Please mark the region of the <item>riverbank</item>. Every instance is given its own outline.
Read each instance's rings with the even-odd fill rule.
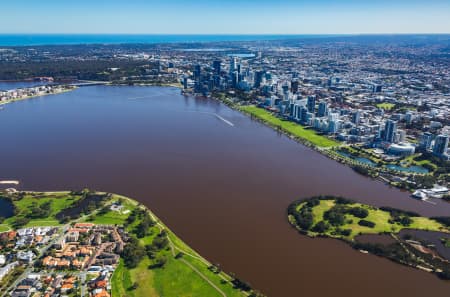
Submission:
[[[397,188],[408,191],[412,194],[416,190],[424,186],[422,182],[433,177],[432,172],[426,172],[408,171],[397,165],[397,163],[383,162],[383,166],[376,166],[376,163],[365,162],[346,156],[339,151],[342,150],[354,150],[350,145],[338,142],[324,135],[320,135],[315,131],[291,121],[283,119],[262,108],[252,105],[237,103],[222,93],[211,95],[211,98],[221,102],[233,109],[239,111],[285,135],[290,138],[312,149],[333,160],[343,164],[349,166],[359,174],[372,178],[377,178],[382,182]],[[420,165],[426,163],[422,162]]]
[[[363,252],[370,252],[377,255],[386,257],[396,262],[418,268],[425,267],[427,271],[433,272],[445,279],[450,279],[450,266],[449,259],[444,259],[437,257],[435,252],[418,238],[411,242],[411,238],[400,238],[399,232],[406,229],[411,230],[422,230],[440,232],[444,234],[450,234],[450,217],[426,218],[414,213],[386,207],[377,208],[365,204],[357,203],[344,198],[329,196],[319,196],[304,200],[300,200],[289,205],[287,213],[290,224],[302,234],[312,237],[326,237],[343,240],[354,248]],[[391,235],[395,242],[386,244],[366,242],[359,242],[356,237],[367,235]]]
[[[1,100],[1,96],[0,97],[0,106],[8,104],[14,102],[40,97],[44,96],[61,94],[75,90],[78,87],[65,85],[64,86],[52,87],[51,91],[42,92],[30,95],[26,95],[20,96],[10,99]],[[35,90],[35,86],[30,88],[24,88],[20,89],[21,91],[26,92],[30,90]],[[4,92],[7,93],[9,92]],[[1,95],[1,91],[0,94]]]
[[[283,120],[279,118],[272,116],[270,112],[255,106],[240,106],[238,109],[252,117],[256,117],[265,123],[278,131],[281,131],[290,135],[296,138],[297,140],[309,143],[315,146],[320,149],[323,148],[329,148],[334,147],[339,145],[339,143],[325,136],[317,134],[314,130],[308,129],[291,121]]]
[[[247,296],[253,292],[249,287],[239,285],[244,283],[220,270],[218,266],[212,264],[188,246],[179,238],[158,218],[147,208],[133,199],[119,195],[100,192],[89,192],[85,190],[80,192],[19,192],[14,194],[0,193],[0,197],[7,199],[14,205],[15,215],[5,219],[1,226],[3,232],[24,228],[49,226],[61,228],[76,223],[86,223],[98,225],[119,226],[130,238],[125,245],[133,245],[133,255],[123,255],[111,278],[112,282],[112,296],[186,296]],[[136,262],[130,264],[131,259]]]

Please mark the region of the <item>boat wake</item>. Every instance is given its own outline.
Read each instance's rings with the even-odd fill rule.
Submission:
[[[129,100],[135,100],[144,99],[148,99],[161,96],[161,94],[157,94],[149,96],[134,97],[126,98]]]
[[[218,114],[216,113],[211,112],[199,111],[188,110],[184,112],[191,112],[204,114],[211,115],[215,117],[228,125],[232,127],[236,126],[230,121],[224,118]]]

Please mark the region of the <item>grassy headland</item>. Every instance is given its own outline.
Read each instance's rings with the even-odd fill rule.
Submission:
[[[8,199],[14,206],[15,215],[4,220],[1,226],[5,231],[30,226],[66,226],[76,222],[89,222],[101,225],[114,225],[122,227],[129,237],[121,256],[120,261],[112,277],[112,288],[111,292],[113,297],[126,296],[134,297],[147,296],[250,296],[263,296],[251,289],[249,285],[242,281],[225,273],[217,266],[210,263],[183,242],[148,209],[136,201],[126,197],[113,194],[84,191],[77,192],[58,192],[50,193],[22,192],[10,194],[0,193],[0,198]]]

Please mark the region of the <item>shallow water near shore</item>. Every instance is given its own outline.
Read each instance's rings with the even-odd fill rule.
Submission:
[[[439,200],[434,205],[411,199],[408,194],[357,174],[349,168],[297,143],[265,126],[213,100],[181,96],[177,88],[147,87],[94,86],[81,88],[68,93],[37,98],[9,104],[0,114],[1,137],[0,154],[0,180],[16,179],[21,181],[20,188],[41,191],[80,189],[84,187],[126,195],[144,203],[180,237],[211,262],[220,263],[225,271],[232,272],[270,296],[326,296],[335,295],[358,296],[445,296],[450,290],[450,284],[430,274],[399,265],[384,259],[352,250],[347,244],[333,239],[312,239],[298,234],[287,222],[286,207],[297,198],[323,194],[339,195],[375,206],[389,206],[415,211],[427,216],[450,215],[450,204]]]

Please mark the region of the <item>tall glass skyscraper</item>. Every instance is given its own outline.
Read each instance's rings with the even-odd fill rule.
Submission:
[[[385,129],[384,140],[388,142],[393,143],[395,139],[395,135],[397,128],[397,122],[396,122],[392,120],[387,120],[385,125]]]
[[[433,153],[437,155],[444,155],[447,153],[449,141],[449,136],[445,135],[438,135],[435,140],[435,143],[433,149]]]

